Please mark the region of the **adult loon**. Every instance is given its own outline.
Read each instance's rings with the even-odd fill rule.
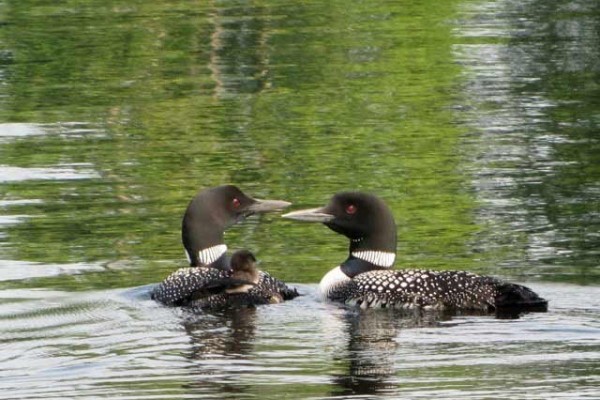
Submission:
[[[360,192],[342,192],[334,195],[325,207],[289,212],[282,217],[296,220],[323,223],[332,230],[350,238],[349,257],[339,266],[331,270],[322,278],[319,287],[322,296],[326,299],[364,308],[427,308],[444,310],[485,311],[547,311],[547,302],[527,287],[502,281],[493,277],[477,275],[466,271],[439,271],[416,269],[392,270],[396,255],[396,225],[391,211],[383,201],[374,195]]]
[[[190,202],[184,215],[182,223],[182,241],[191,267],[178,269],[153,289],[152,298],[166,305],[179,306],[186,306],[206,293],[206,287],[214,287],[214,283],[229,279],[234,274],[223,238],[224,232],[227,228],[253,214],[278,210],[288,206],[292,203],[276,200],[260,200],[248,196],[234,185],[224,185],[200,191]],[[260,297],[268,293],[275,297],[287,300],[297,297],[299,292],[263,271],[257,271],[258,276],[253,286],[247,288],[250,300],[256,295]],[[244,258],[243,252],[238,262],[245,264]],[[224,298],[230,293],[224,292]]]
[[[256,267],[256,258],[249,250],[239,250],[232,254],[230,261],[231,273],[228,277],[213,280],[197,291],[191,297],[187,307],[194,309],[216,309],[234,307],[240,307],[253,306],[265,304],[274,304],[283,302],[283,296],[277,291],[272,290],[272,288],[261,286],[259,285],[260,277],[259,271]]]

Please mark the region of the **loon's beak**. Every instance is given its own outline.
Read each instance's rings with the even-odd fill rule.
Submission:
[[[326,212],[325,212],[324,208],[313,208],[311,209],[299,210],[282,215],[282,217],[294,220],[312,222],[326,222],[330,221],[335,218],[335,216]]]
[[[291,205],[292,203],[286,201],[278,200],[272,200],[252,199],[255,201],[250,205],[248,206],[246,210],[252,213],[259,213],[280,210],[287,207]]]

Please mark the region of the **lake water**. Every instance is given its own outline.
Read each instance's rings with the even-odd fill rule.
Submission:
[[[344,398],[599,399],[600,393],[600,7],[595,1],[453,1],[396,2],[320,1],[66,1],[0,0],[0,397],[8,399],[65,398],[175,399],[196,398]],[[346,257],[347,241],[322,226],[289,222],[274,214],[250,218],[226,233],[228,247],[253,249],[263,269],[297,287],[305,295],[293,301],[256,309],[197,315],[159,305],[148,298],[151,286],[186,263],[180,240],[180,220],[187,203],[200,188],[232,182],[255,197],[291,200],[294,208],[322,206],[335,191],[355,189],[377,193],[393,208],[400,233],[396,267],[464,269],[526,284],[550,301],[549,313],[526,314],[517,319],[498,319],[493,316],[403,315],[389,311],[358,312],[318,301],[315,291],[320,277]]]

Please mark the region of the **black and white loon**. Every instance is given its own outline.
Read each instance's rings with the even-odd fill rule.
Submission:
[[[376,196],[360,192],[342,192],[334,195],[325,207],[291,212],[282,217],[302,221],[321,222],[334,231],[350,238],[349,256],[341,265],[328,272],[322,279],[319,286],[321,294],[325,299],[366,308],[423,308],[472,311],[547,311],[547,302],[527,287],[502,281],[493,277],[478,275],[463,271],[440,271],[416,269],[392,270],[396,255],[397,238],[395,221],[390,210],[384,202]]]
[[[260,200],[249,197],[236,187],[231,185],[225,185],[200,191],[192,200],[188,206],[182,221],[182,241],[191,267],[179,269],[171,274],[152,291],[152,298],[166,305],[179,306],[188,306],[204,308],[216,305],[220,300],[222,305],[226,305],[230,293],[225,290],[218,294],[219,298],[206,299],[208,291],[213,290],[228,280],[232,282],[235,271],[231,267],[231,261],[227,254],[227,247],[223,241],[224,232],[227,228],[251,215],[258,213],[279,210],[290,205],[292,203],[276,200]],[[265,272],[257,270],[257,275],[252,284],[244,286],[244,291],[248,296],[237,296],[238,301],[243,298],[249,301],[266,298],[288,300],[298,296],[298,292],[284,283]],[[246,253],[241,253],[238,262],[247,266],[250,261],[254,267],[254,257],[251,252],[252,261]],[[256,304],[265,304],[258,300]]]

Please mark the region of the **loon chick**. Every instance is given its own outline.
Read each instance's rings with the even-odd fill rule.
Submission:
[[[230,278],[233,273],[230,260],[227,256],[227,247],[223,241],[224,232],[227,228],[253,214],[278,210],[288,206],[292,203],[276,200],[260,200],[247,196],[238,188],[232,185],[225,185],[200,191],[190,202],[184,215],[182,223],[182,241],[191,267],[178,269],[170,275],[152,291],[152,298],[166,305],[185,306],[208,286],[217,281]],[[258,279],[254,286],[247,291],[251,293],[271,292],[285,300],[291,299],[298,296],[298,291],[263,271],[257,271]]]
[[[547,311],[547,301],[526,287],[502,281],[493,277],[477,275],[466,271],[441,271],[414,269],[391,270],[396,256],[396,225],[391,211],[383,201],[374,195],[358,192],[342,192],[334,195],[325,207],[291,212],[282,217],[300,221],[321,222],[334,231],[350,239],[349,256],[341,265],[329,271],[322,279],[319,286],[321,294],[325,299],[366,308],[372,307],[409,308],[430,308],[434,309],[484,311]]]
[[[228,282],[225,281],[226,285],[225,293],[246,293],[249,289],[258,284],[259,278],[258,270],[255,265],[257,261],[253,253],[248,250],[237,250],[231,257],[230,263],[232,272]]]
[[[256,265],[256,259],[252,252],[245,250],[239,250],[232,254],[230,262],[231,274],[227,277],[216,279],[210,282],[201,289],[192,294],[188,306],[193,309],[216,309],[236,307],[254,306],[265,304],[274,304],[283,302],[283,298],[281,294],[269,288],[258,286],[260,279],[260,275]]]

